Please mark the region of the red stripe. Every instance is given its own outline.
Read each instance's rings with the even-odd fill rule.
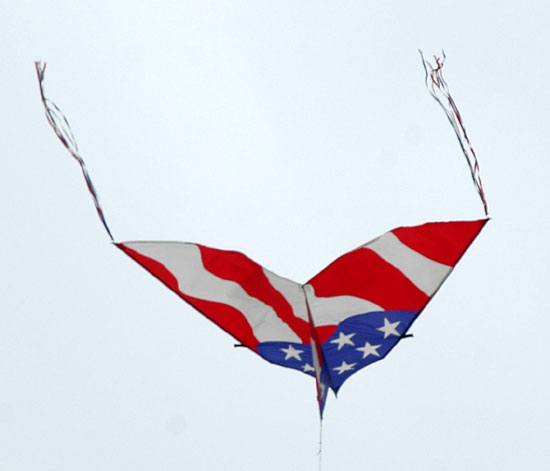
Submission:
[[[418,226],[397,228],[392,231],[395,236],[404,244],[412,249],[437,262],[451,266],[457,265],[456,264],[489,219],[472,221],[442,222],[429,223]]]
[[[244,316],[234,307],[221,303],[204,300],[177,293],[187,302],[221,328],[233,336],[243,344],[255,351],[259,342],[256,338],[252,329]]]
[[[303,343],[310,344],[310,337],[308,323],[295,315],[292,306],[282,294],[272,286],[264,272],[262,267],[243,254],[238,252],[220,250],[198,245],[201,252],[203,266],[207,271],[220,278],[236,282],[251,296],[272,307],[280,319],[284,322],[296,333]]]
[[[252,329],[245,318],[240,311],[231,306],[221,303],[203,300],[186,295],[179,290],[177,279],[172,274],[163,264],[136,251],[120,243],[114,244],[123,251],[188,303],[224,330],[230,334],[243,344],[254,350],[255,350],[259,342],[255,337]]]
[[[337,329],[339,325],[326,325],[324,326],[316,327],[315,331],[316,330],[320,344],[324,343],[327,339],[328,340]]]
[[[417,311],[422,309],[429,302],[429,297],[419,289],[395,267],[385,261],[371,249],[361,248],[346,254],[339,258],[312,279],[309,283],[314,287],[316,296],[321,297],[328,297],[344,295],[355,296],[372,302],[380,306],[385,310],[408,310]]]
[[[167,270],[165,266],[159,262],[151,258],[145,256],[121,243],[116,243],[115,245],[162,282],[171,290],[179,294],[178,283],[177,279],[173,276],[171,272]]]

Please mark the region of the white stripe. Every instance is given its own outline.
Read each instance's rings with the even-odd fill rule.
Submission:
[[[304,293],[301,285],[297,283],[277,275],[264,268],[263,269],[264,273],[273,287],[285,298],[292,308],[295,316],[307,322],[309,322],[304,296]]]
[[[392,232],[389,232],[363,246],[372,250],[387,262],[394,266],[399,270],[422,291],[429,296],[433,295],[441,285],[452,269],[452,267],[434,261],[408,247],[399,240]]]
[[[336,325],[348,318],[355,315],[371,312],[384,311],[383,308],[369,301],[353,296],[346,295],[330,297],[316,297],[313,286],[307,283],[304,288],[315,326],[316,327],[327,325]]]
[[[273,308],[248,295],[242,287],[236,282],[221,279],[206,270],[203,265],[199,247],[195,244],[179,242],[141,242],[125,242],[124,245],[140,253],[161,263],[167,268],[178,281],[178,289],[184,294],[201,299],[225,304],[233,307],[242,313],[252,328],[255,336],[260,342],[269,341],[301,342],[300,338],[277,316]]]

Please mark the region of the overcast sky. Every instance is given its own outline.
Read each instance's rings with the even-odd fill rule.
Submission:
[[[550,11],[545,1],[484,1],[241,1],[91,2],[3,0],[0,5],[2,171],[0,175],[2,210],[0,345],[0,469],[13,471],[180,470],[317,470],[319,427],[314,381],[306,375],[272,365],[247,350],[233,348],[234,340],[193,310],[109,243],[77,167],[49,129],[40,104],[33,60],[47,60],[46,92],[68,115],[116,240],[165,239],[197,242],[214,247],[239,250],[279,275],[304,283],[336,257],[394,227],[432,221],[483,218],[483,211],[453,132],[441,110],[426,92],[418,47],[430,56],[444,48],[448,58],[445,73],[478,155],[492,219],[412,329],[414,337],[403,342],[385,359],[351,377],[336,398],[329,396],[324,420],[323,469],[438,470],[546,470],[550,461],[548,268],[550,141],[548,128]]]

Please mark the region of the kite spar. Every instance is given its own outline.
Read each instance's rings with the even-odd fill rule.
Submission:
[[[255,353],[271,363],[297,370],[315,378],[321,420],[329,389],[336,393],[347,379],[361,369],[385,358],[402,339],[409,336],[408,330],[430,301],[487,222],[488,218],[468,221],[434,222],[394,229],[341,256],[306,283],[298,283],[275,274],[239,252],[217,249],[190,242],[143,241],[115,242],[106,221],[97,195],[66,118],[57,106],[44,95],[45,63],[37,62],[36,66],[42,102],[49,123],[64,146],[79,164],[99,217],[110,239],[122,251],[158,279],[183,300]],[[461,116],[442,76],[443,60],[436,58],[435,68],[422,57],[428,89],[444,110],[454,129],[469,166],[473,180],[488,217],[487,204],[480,177],[477,158],[468,138]]]

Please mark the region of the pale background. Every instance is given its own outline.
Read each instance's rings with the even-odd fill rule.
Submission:
[[[492,219],[412,330],[416,337],[405,341],[384,360],[356,374],[344,385],[337,400],[329,396],[324,424],[323,469],[432,470],[546,470],[550,461],[548,250],[549,222],[549,9],[544,1],[251,1],[96,2],[3,0],[0,7],[2,169],[0,176],[2,211],[0,347],[0,469],[9,471],[210,470],[316,470],[319,428],[314,381],[305,375],[269,364],[245,349],[233,349],[233,339],[198,314],[110,244],[98,220],[78,168],[47,126],[39,99],[33,60],[47,59],[46,91],[68,115],[116,239],[172,239],[242,251],[274,272],[303,283],[334,258],[393,227],[429,221],[478,218],[484,215],[456,139],[441,110],[426,92],[418,47],[430,56],[444,48],[448,56],[445,72],[479,157]]]

